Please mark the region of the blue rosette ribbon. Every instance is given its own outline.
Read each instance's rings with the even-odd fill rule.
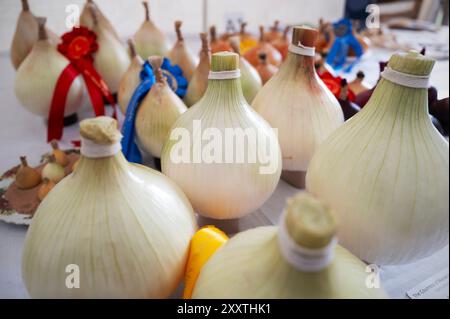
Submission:
[[[142,101],[152,87],[156,80],[150,63],[147,60],[143,65],[140,75],[141,82],[135,90],[131,98],[127,108],[122,128],[122,151],[127,160],[134,163],[142,163],[142,155],[136,143],[135,130],[135,120],[137,112]],[[168,58],[164,58],[161,68],[163,74],[170,88],[182,99],[186,93],[188,82],[183,76],[183,73],[181,69],[178,65],[172,65]]]

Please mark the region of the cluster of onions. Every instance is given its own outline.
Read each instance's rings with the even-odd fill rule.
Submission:
[[[149,6],[147,1],[142,1],[145,11],[145,19],[138,30],[133,37],[136,44],[136,50],[142,59],[146,59],[150,56],[155,55],[165,55],[170,50],[169,45],[165,35],[153,22],[150,17]]]
[[[339,236],[342,244],[366,262],[381,264],[395,264],[411,262],[431,254],[448,243],[449,220],[449,178],[449,144],[433,127],[427,112],[427,79],[435,62],[415,52],[404,54],[395,54],[390,58],[388,66],[368,103],[360,112],[338,129],[321,145],[311,161],[306,178],[307,189],[335,210],[342,223]]]
[[[358,298],[388,298],[382,288],[373,288],[366,285],[368,275],[365,264],[341,246],[335,244],[336,222],[330,209],[309,195],[300,194],[288,200],[280,226],[272,226],[260,227],[242,232],[227,241],[207,262],[201,271],[192,294],[192,298],[317,298],[321,299]]]
[[[208,77],[210,66],[210,52],[207,35],[206,33],[200,33],[201,42],[202,44],[201,49],[199,55],[199,62],[188,85],[188,86],[184,100],[185,104],[189,107],[196,103],[204,94],[206,90],[208,81]]]
[[[149,62],[152,67],[155,77],[155,82],[141,103],[136,115],[135,126],[138,139],[144,150],[158,159],[161,155],[161,151],[164,143],[172,126],[181,114],[185,112],[187,108],[183,102],[168,85],[165,78],[162,73],[161,66],[163,61],[162,57],[153,56],[149,58]]]
[[[128,104],[135,90],[140,83],[140,73],[142,68],[143,62],[142,58],[137,54],[133,40],[129,38],[128,43],[131,58],[131,62],[127,70],[122,77],[119,84],[118,95],[118,103],[123,114],[125,115]]]
[[[79,22],[80,25],[92,30],[97,23],[102,29],[108,30],[119,42],[120,38],[116,30],[113,25],[110,21],[103,13],[97,4],[92,0],[86,0],[85,4],[80,15]],[[92,14],[92,10],[96,12],[96,17],[95,20]]]
[[[232,51],[232,48],[228,42],[217,38],[217,33],[216,28],[215,26],[211,26],[209,30],[210,32],[210,43],[211,53],[215,53],[225,51]]]
[[[320,143],[342,124],[344,120],[341,108],[337,100],[318,77],[314,68],[314,45],[317,38],[317,30],[306,27],[294,27],[290,52],[278,71],[264,86],[254,99],[252,107],[269,122],[272,127],[278,129],[278,135],[283,157],[283,178],[298,188],[304,187],[304,178],[309,162]]]
[[[98,49],[94,54],[94,66],[106,83],[110,91],[117,94],[119,88],[120,80],[127,70],[130,64],[130,57],[122,43],[112,34],[110,30],[104,27],[104,25],[99,22],[98,10],[92,8],[90,10],[93,20],[92,30],[97,34]]]
[[[18,18],[10,51],[10,56],[13,67],[17,70],[22,62],[31,51],[34,45],[38,40],[38,31],[39,27],[36,18],[30,10],[28,0],[22,0],[22,10]],[[52,45],[58,44],[60,40],[56,34],[47,28],[46,31],[49,40]]]
[[[41,171],[35,168],[30,167],[28,164],[25,156],[20,157],[21,163],[15,175],[15,186],[21,190],[30,190],[39,186],[38,192],[37,193],[38,199],[42,201],[43,199],[56,184],[65,177],[66,173],[65,167],[69,164],[69,159],[66,153],[60,149],[56,141],[51,141],[52,151],[47,157],[47,162],[43,167]],[[68,170],[70,173],[70,168]]]
[[[276,136],[272,129],[248,104],[243,96],[239,76],[239,55],[231,52],[220,52],[212,55],[208,87],[202,99],[180,116],[173,126],[170,136],[164,146],[161,157],[162,171],[180,186],[198,212],[205,216],[217,219],[229,219],[241,217],[260,207],[273,192],[278,182],[281,171],[281,156]],[[242,139],[235,137],[238,133],[246,134]]]
[[[260,26],[260,35],[259,42],[252,48],[245,52],[244,56],[252,65],[256,67],[259,62],[259,53],[262,52],[266,53],[268,63],[279,67],[282,61],[282,56],[279,51],[275,48],[266,40],[264,32],[264,26]]]
[[[262,81],[260,76],[258,72],[241,54],[240,48],[241,48],[238,38],[234,37],[230,39],[230,43],[235,53],[239,54],[239,67],[241,74],[241,79],[242,91],[245,98],[248,103],[251,104],[254,98],[259,91],[262,87]]]
[[[197,65],[197,60],[195,56],[188,48],[185,43],[181,30],[182,21],[175,21],[175,29],[177,37],[177,40],[173,47],[167,55],[171,62],[177,65],[181,68],[183,72],[183,76],[189,81],[190,81],[193,75]]]
[[[26,237],[22,260],[22,277],[30,296],[34,298],[166,298],[175,290],[183,276],[188,253],[189,242],[197,227],[193,211],[187,199],[175,184],[162,174],[143,166],[128,163],[120,151],[120,133],[117,129],[117,122],[110,117],[99,117],[82,121],[80,127],[82,139],[80,163],[75,171],[58,183],[42,202],[34,216]],[[76,266],[80,281],[77,289],[70,289],[66,286],[69,266]]]
[[[34,114],[44,117],[48,117],[55,87],[59,77],[62,72],[69,64],[69,60],[57,51],[56,47],[50,43],[45,25],[46,18],[37,18],[39,32],[38,33],[38,38],[31,51],[20,65],[17,71],[14,86],[14,90],[17,97],[20,102],[26,109]],[[65,115],[69,116],[75,113],[81,105],[83,93],[83,83],[79,75],[72,83],[67,96],[65,107]]]
[[[256,69],[261,78],[263,84],[265,84],[274,74],[278,72],[278,68],[276,66],[272,65],[267,62],[267,57],[266,53],[262,52],[260,53],[259,54],[259,63],[256,67]]]

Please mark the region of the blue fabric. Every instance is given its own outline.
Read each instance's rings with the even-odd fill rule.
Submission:
[[[152,68],[148,61],[146,61],[140,73],[141,82],[136,89],[133,94],[128,105],[122,129],[122,133],[123,137],[121,142],[122,146],[122,151],[124,155],[129,162],[142,163],[142,156],[135,140],[135,120],[138,109],[141,102],[156,81]],[[178,65],[172,66],[169,59],[164,58],[161,69],[163,70],[163,75],[166,79],[168,84],[180,98],[185,96],[188,82],[183,76],[181,68]]]
[[[334,29],[345,30],[344,34],[337,35],[333,44],[327,56],[327,63],[336,71],[341,69],[345,67],[344,72],[350,72],[352,68],[360,59],[363,53],[361,45],[355,37],[352,32],[352,24],[350,20],[346,19],[342,19],[332,25]],[[355,52],[356,59],[346,67],[345,66],[350,47]]]

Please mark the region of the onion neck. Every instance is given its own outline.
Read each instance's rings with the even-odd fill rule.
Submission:
[[[122,173],[126,173],[128,164],[121,151],[115,155],[106,157],[98,158],[92,158],[81,155],[79,163],[75,172],[75,176],[79,176],[83,179],[93,178],[92,174],[95,172],[96,178],[100,178],[103,176],[110,176],[113,171]]]
[[[241,107],[245,103],[246,105],[245,99],[243,95],[240,78],[235,79],[221,80],[208,80],[208,85],[203,99],[203,104],[207,106],[212,105],[220,105],[220,107],[227,108],[231,111],[237,107]]]
[[[318,80],[314,64],[314,59],[313,57],[301,55],[289,52],[285,63],[284,62],[280,69],[280,72],[292,72],[293,69],[299,74],[304,76],[311,80],[317,81]]]
[[[401,121],[407,120],[411,123],[417,121],[425,121],[432,125],[428,115],[428,90],[423,88],[410,88],[392,82],[382,78],[377,85],[367,105],[363,109],[363,111],[369,112],[384,112],[385,115],[393,116],[397,119]]]

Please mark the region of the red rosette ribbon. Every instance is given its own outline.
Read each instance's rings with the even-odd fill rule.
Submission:
[[[338,76],[336,77],[332,75],[329,71],[326,71],[322,73],[318,73],[319,76],[324,83],[337,99],[340,99],[341,87],[341,82],[342,78]],[[353,102],[355,99],[355,94],[349,87],[347,95],[348,100]]]
[[[54,139],[61,139],[63,133],[64,111],[68,92],[74,79],[80,74],[83,76],[93,108],[95,116],[105,115],[104,98],[113,106],[113,118],[117,117],[116,105],[113,97],[107,85],[98,72],[94,68],[92,54],[98,50],[98,45],[96,41],[96,34],[87,28],[82,26],[76,27],[61,36],[62,42],[57,46],[58,51],[66,57],[71,62],[63,71],[59,77],[55,88],[49,113],[47,138],[49,142]]]

